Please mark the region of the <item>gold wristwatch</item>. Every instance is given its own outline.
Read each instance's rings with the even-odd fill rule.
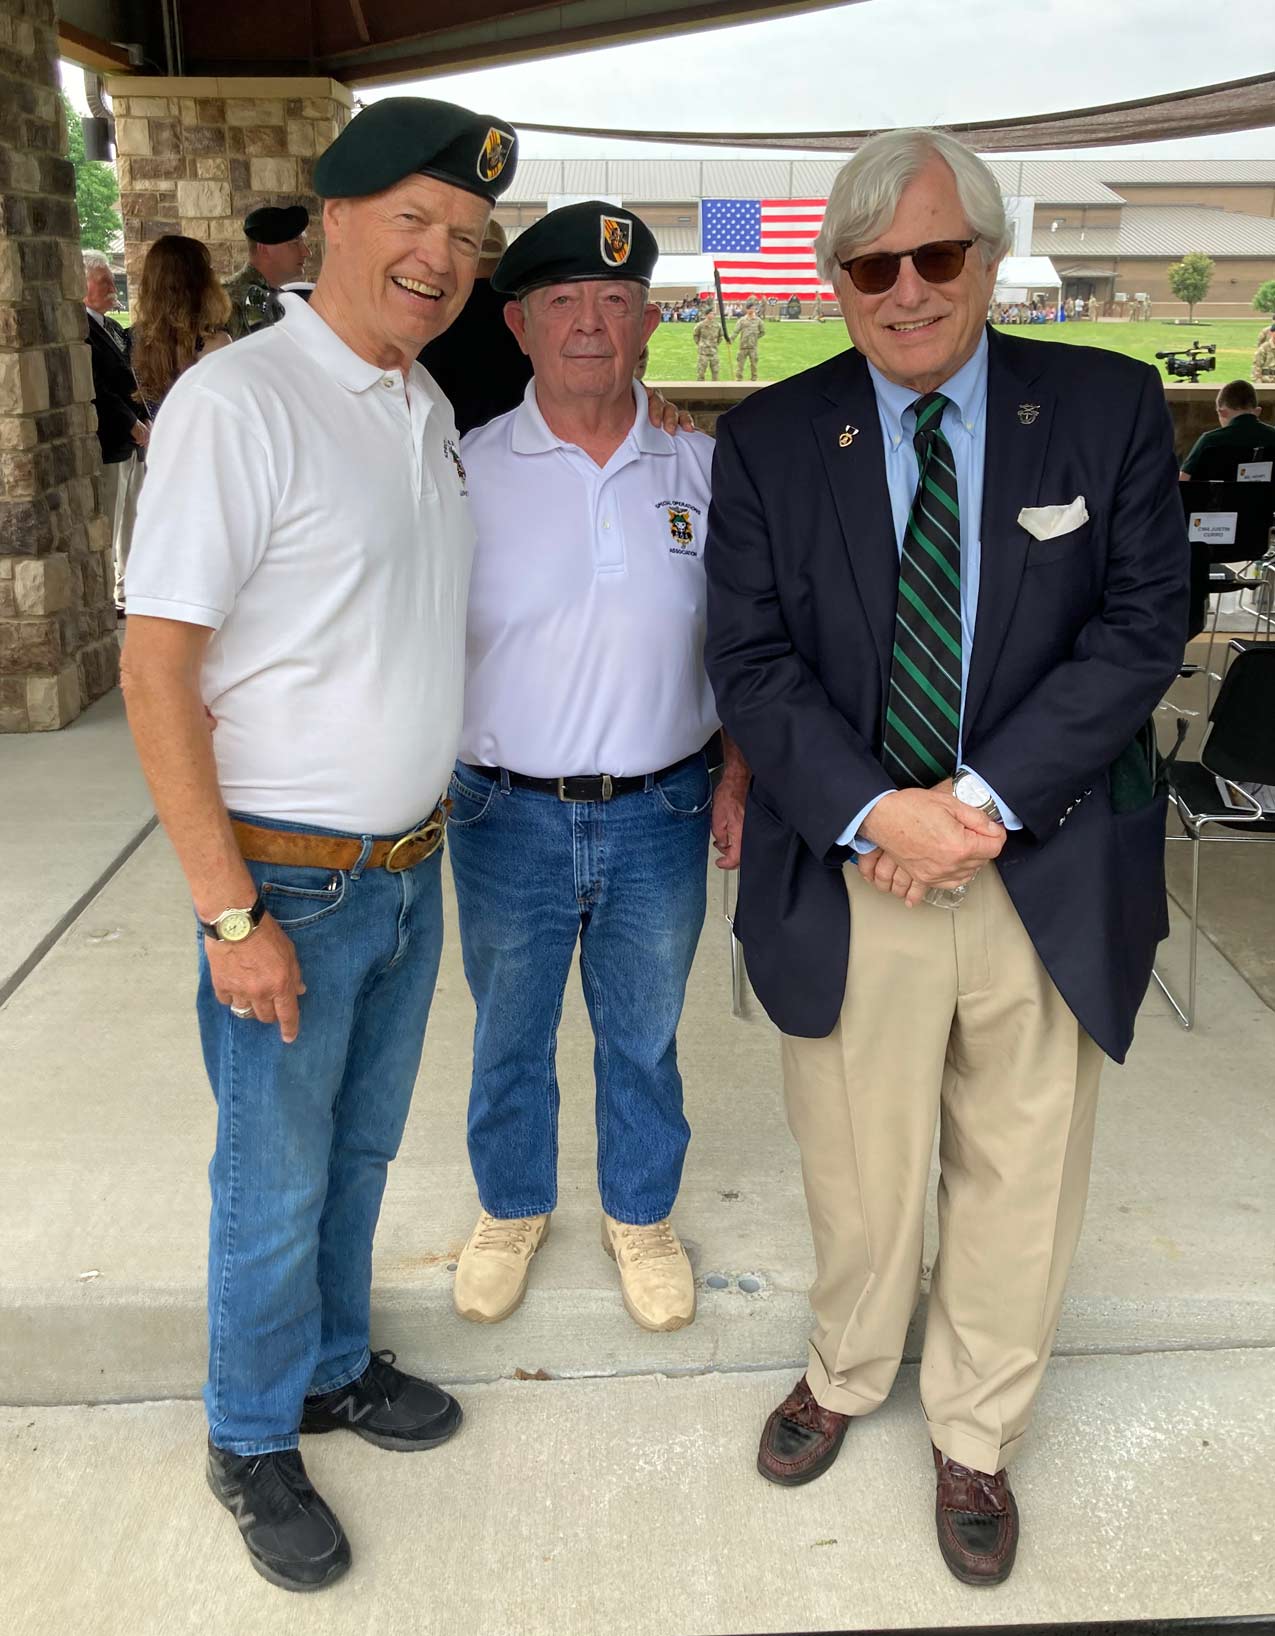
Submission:
[[[233,944],[241,943],[252,934],[261,922],[265,912],[263,897],[259,894],[253,905],[248,909],[234,908],[224,911],[211,922],[199,921],[206,936],[218,941]]]

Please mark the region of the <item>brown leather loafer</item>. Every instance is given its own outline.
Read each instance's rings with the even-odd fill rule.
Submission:
[[[767,1480],[782,1486],[797,1486],[818,1478],[833,1464],[839,1452],[851,1417],[822,1407],[816,1402],[804,1375],[791,1393],[770,1415],[762,1432],[756,1468]]]
[[[936,1520],[939,1548],[948,1567],[957,1579],[968,1585],[997,1585],[1009,1578],[1014,1563],[1019,1535],[1019,1514],[1004,1468],[992,1476],[966,1467],[947,1458],[932,1446],[937,1477]]]

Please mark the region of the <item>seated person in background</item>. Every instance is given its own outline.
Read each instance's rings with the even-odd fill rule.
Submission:
[[[177,378],[202,355],[230,344],[225,328],[232,306],[212,267],[209,251],[202,242],[182,235],[164,234],[150,246],[143,265],[132,342],[132,366],[143,399],[152,418]]]
[[[1215,465],[1216,451],[1235,450],[1237,463],[1257,450],[1270,450],[1270,458],[1275,458],[1275,427],[1260,419],[1258,397],[1253,385],[1243,380],[1235,380],[1224,385],[1218,392],[1216,407],[1219,427],[1201,435],[1182,463],[1179,480],[1186,482],[1195,477],[1210,477],[1216,473],[1208,468]]]

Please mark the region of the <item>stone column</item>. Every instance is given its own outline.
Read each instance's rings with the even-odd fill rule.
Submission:
[[[183,233],[209,245],[215,271],[225,279],[245,262],[244,216],[258,205],[303,204],[311,213],[309,277],[317,272],[321,242],[320,205],[312,190],[313,163],[352,115],[353,99],[347,88],[329,79],[165,78],[119,77],[106,82],[116,122],[117,162],[125,236],[125,257],[131,295],[136,293],[147,247],[163,233]]]
[[[118,680],[118,650],[110,557],[110,528],[99,507],[100,454],[95,432],[91,363],[85,336],[84,283],[74,185],[57,85],[57,56],[53,0],[0,0],[0,733],[61,728]]]

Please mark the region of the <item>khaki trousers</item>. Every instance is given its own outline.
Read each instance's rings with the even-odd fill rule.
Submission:
[[[103,465],[101,486],[102,510],[112,525],[114,580],[114,599],[117,605],[123,605],[125,590],[125,573],[136,516],[137,502],[145,472],[144,464],[133,454],[124,460]]]
[[[846,994],[838,1026],[825,1039],[783,1038],[783,1063],[788,1122],[799,1146],[816,1258],[808,1383],[822,1406],[856,1416],[883,1403],[895,1377],[920,1285],[925,1210],[935,1125],[940,1129],[939,1233],[920,1374],[921,1399],[932,1441],[946,1456],[980,1471],[997,1472],[1024,1434],[1050,1351],[1085,1205],[1102,1053],[1077,1022],[1047,975],[993,865],[982,869],[956,911],[905,904],[876,890],[849,864],[845,871],[853,919]]]

